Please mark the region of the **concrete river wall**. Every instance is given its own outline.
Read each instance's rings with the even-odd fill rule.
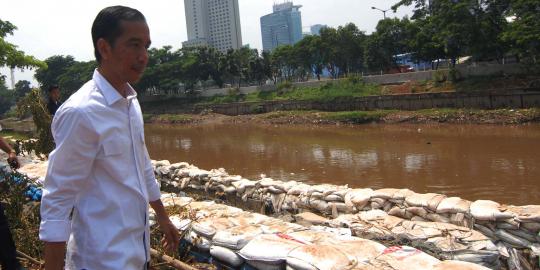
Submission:
[[[466,93],[450,92],[407,94],[340,98],[330,101],[278,101],[256,102],[245,102],[221,104],[191,105],[185,105],[157,107],[152,107],[152,113],[156,114],[163,113],[197,113],[210,110],[215,113],[234,116],[257,113],[264,113],[276,111],[307,110],[334,111],[349,111],[358,110],[362,111],[381,110],[416,110],[436,108],[490,109],[507,109],[536,108],[540,107],[540,89],[529,89],[503,93]]]
[[[510,93],[499,94],[445,92],[437,93],[408,94],[344,98],[326,102],[316,101],[285,101],[251,102],[208,105],[197,105],[193,107],[193,112],[198,113],[204,110],[210,110],[216,113],[227,115],[240,115],[256,113],[265,113],[275,111],[302,110],[339,111],[348,111],[359,110],[363,111],[393,109],[400,110],[415,110],[435,108],[456,108],[479,109],[499,109],[506,108],[511,109],[540,107],[540,89],[533,91],[518,91]]]

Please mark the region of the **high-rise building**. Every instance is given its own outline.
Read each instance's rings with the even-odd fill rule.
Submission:
[[[327,28],[328,27],[327,25],[317,24],[316,25],[312,25],[310,29],[311,30],[311,34],[314,35],[320,35],[320,33],[323,28]]]
[[[273,7],[273,13],[261,17],[261,30],[263,45],[263,50],[270,51],[281,45],[293,45],[302,39],[302,24],[300,8],[303,6],[299,5],[293,5],[292,2],[288,1],[281,4],[275,4]]]
[[[216,48],[220,51],[225,52],[230,49],[238,49],[242,47],[242,43],[239,8],[238,0],[184,0],[188,38],[188,41],[182,43],[184,47],[203,46],[208,46]]]

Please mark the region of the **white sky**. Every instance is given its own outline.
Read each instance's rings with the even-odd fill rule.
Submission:
[[[0,19],[9,21],[18,27],[13,36],[7,37],[8,41],[18,45],[21,50],[42,60],[54,55],[73,55],[77,61],[87,61],[93,59],[93,50],[90,31],[92,22],[99,11],[106,6],[117,5],[126,5],[140,10],[146,17],[151,31],[152,47],[161,47],[165,45],[170,45],[175,49],[181,48],[181,43],[187,39],[186,25],[183,0],[119,0],[115,1],[105,0],[0,0]],[[382,9],[389,9],[397,0],[293,0],[294,4],[301,5],[302,19],[305,33],[309,31],[309,26],[316,24],[324,24],[335,27],[351,22],[355,23],[361,30],[371,34],[379,20],[382,19],[382,12],[371,9],[372,5]],[[260,17],[271,12],[273,3],[280,3],[284,0],[239,0],[243,43],[255,48],[262,49],[262,43],[260,29]],[[23,72],[17,71],[15,75],[16,80],[30,80],[34,86],[38,85],[33,78],[33,72],[29,71]],[[396,14],[391,11],[386,13],[388,17],[401,17],[411,14],[411,8],[401,8]],[[0,73],[8,76],[7,84],[10,86],[9,71],[2,67]]]

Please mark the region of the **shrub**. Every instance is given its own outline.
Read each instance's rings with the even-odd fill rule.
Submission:
[[[279,83],[277,87],[278,92],[279,91],[290,90],[294,88],[294,85],[289,81],[285,81],[280,83]]]
[[[364,82],[363,77],[360,76],[356,74],[350,74],[346,79],[348,83],[350,83],[354,85],[359,84],[364,84]]]
[[[31,113],[33,118],[33,121],[36,127],[37,139],[35,140],[17,141],[17,147],[19,151],[28,153],[33,152],[38,156],[48,156],[51,151],[55,149],[55,145],[51,131],[51,126],[52,118],[47,109],[47,107],[41,95],[41,91],[38,89],[34,89],[17,103],[17,112],[19,116],[22,116]]]
[[[438,70],[433,73],[433,80],[437,83],[442,83],[446,81],[447,81],[447,75],[445,71],[441,70]]]

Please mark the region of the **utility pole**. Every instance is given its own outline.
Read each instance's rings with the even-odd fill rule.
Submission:
[[[390,10],[390,9],[383,10],[373,6],[370,8],[374,10],[378,10],[382,12],[383,12],[383,18],[386,19],[386,12]]]
[[[10,69],[11,88],[13,91],[15,88],[15,80],[14,69],[12,66]]]

